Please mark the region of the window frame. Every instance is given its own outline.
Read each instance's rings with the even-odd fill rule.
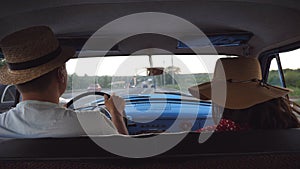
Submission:
[[[1,97],[1,103],[12,103],[13,104],[14,103],[16,99],[16,95],[15,94],[13,100],[9,101],[4,100],[5,98],[5,96],[9,90],[10,87],[13,88],[15,87],[12,85],[7,85],[3,91],[3,93]],[[14,90],[16,90],[15,88]]]

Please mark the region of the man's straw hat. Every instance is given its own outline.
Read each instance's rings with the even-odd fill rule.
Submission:
[[[75,50],[73,48],[60,46],[58,41],[50,28],[45,26],[35,26],[29,28],[18,31],[9,35],[2,39],[0,43],[1,47],[4,57],[4,64],[0,69],[0,83],[5,85],[10,84],[19,84],[27,82],[39,77],[51,71],[60,66],[61,66],[75,54]]]
[[[290,89],[278,87],[267,84],[262,81],[262,75],[259,63],[257,59],[253,58],[222,58],[217,61],[215,69],[214,76],[212,82],[205,83],[195,86],[189,88],[189,92],[195,97],[200,98],[204,100],[211,100],[215,103],[219,105],[224,105],[224,98],[225,98],[225,108],[234,109],[244,109],[263,102],[276,98],[284,96],[290,92]],[[227,95],[222,99],[222,97],[218,97],[218,93],[222,93]],[[221,86],[227,91],[220,91]],[[212,86],[213,86],[214,94],[212,99]]]

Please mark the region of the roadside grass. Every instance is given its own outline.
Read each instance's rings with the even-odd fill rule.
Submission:
[[[293,90],[294,91],[289,94],[291,100],[297,103],[298,104],[300,104],[300,88],[294,87],[287,87]]]

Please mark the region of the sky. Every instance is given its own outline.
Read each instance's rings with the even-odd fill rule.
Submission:
[[[67,66],[68,74],[72,74],[76,72],[76,74],[81,76],[85,74],[90,75],[96,75],[101,76],[106,75],[113,76],[121,76],[146,75],[146,67],[163,67],[165,68],[173,65],[180,68],[180,73],[185,74],[204,72],[205,73],[209,72],[213,72],[214,65],[208,67],[203,64],[208,62],[207,59],[214,63],[218,58],[218,56],[207,56],[185,55],[178,56],[174,55],[152,55],[152,66],[150,65],[149,56],[145,55],[141,55],[137,56],[118,56],[102,58],[82,58],[79,60],[71,59],[73,60],[68,61]]]
[[[139,74],[144,75],[146,74],[145,67],[150,67],[149,56],[142,55],[140,56],[127,56],[99,58],[82,58],[79,60],[75,59],[71,59],[67,64],[67,68],[68,74],[72,74],[76,72],[76,74],[81,76],[85,74],[90,75],[96,75],[101,76],[105,75],[114,76],[131,76]],[[214,64],[208,64],[211,66],[204,66],[208,59],[210,59],[210,63],[215,63],[217,56],[199,56],[191,55],[187,56],[163,55],[154,55],[152,57],[153,67],[167,67],[172,65],[172,59],[173,61],[173,65],[181,68],[181,74],[192,73],[212,73],[214,68]],[[279,54],[280,56],[283,68],[297,69],[300,68],[300,49],[289,52]],[[276,64],[271,64],[271,70],[277,69]]]

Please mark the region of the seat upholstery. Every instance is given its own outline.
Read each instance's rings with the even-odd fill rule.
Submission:
[[[199,133],[189,133],[180,143],[170,150],[160,155],[148,158],[128,158],[122,157],[109,153],[98,146],[88,137],[66,138],[49,138],[27,139],[2,139],[0,143],[0,168],[96,168],[123,168],[121,169],[138,168],[142,169],[151,168],[286,168],[300,168],[300,129],[290,129],[288,130],[261,130],[245,132],[231,132],[215,133],[205,142],[201,144],[198,143]],[[118,136],[102,137],[108,141],[111,139],[129,139],[126,137]],[[142,138],[154,136],[148,135],[146,136],[137,136]],[[166,133],[165,137],[173,137]]]

